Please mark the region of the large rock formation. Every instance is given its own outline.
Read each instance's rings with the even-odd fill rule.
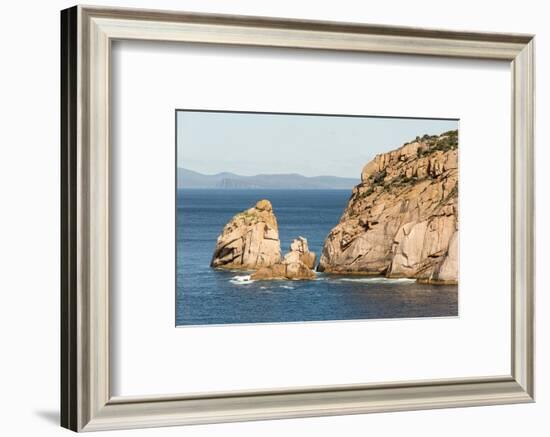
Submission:
[[[431,283],[458,283],[458,131],[450,131],[438,136],[424,136],[393,151],[378,155],[363,168],[360,184],[355,187],[338,225],[332,229],[325,241],[318,270],[333,273],[352,273],[414,278]]]
[[[308,248],[307,239],[300,236],[291,243],[289,252],[284,257],[283,261],[270,266],[262,267],[251,275],[251,279],[256,280],[287,279],[297,280],[308,279],[315,279],[316,276],[313,270],[315,264],[316,256],[314,252],[310,252]]]
[[[281,261],[281,252],[277,221],[272,209],[271,203],[267,200],[259,200],[255,206],[236,215],[226,224],[218,238],[211,262],[212,267],[247,269],[256,269],[266,266],[270,266]]]

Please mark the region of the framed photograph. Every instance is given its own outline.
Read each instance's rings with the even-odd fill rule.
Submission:
[[[224,324],[364,320],[368,319],[458,316],[458,185],[458,120],[370,117],[310,114],[296,114],[178,110],[176,116],[177,195],[176,200],[176,326]]]
[[[79,6],[61,11],[62,105],[62,405],[62,426],[77,431],[84,431],[529,402],[534,401],[534,36],[464,32],[358,24]]]

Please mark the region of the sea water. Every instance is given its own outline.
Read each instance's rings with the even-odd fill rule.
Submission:
[[[326,236],[338,222],[350,196],[350,190],[279,190],[179,189],[177,193],[176,239],[176,325],[295,322],[398,318],[458,316],[458,287],[451,285],[425,285],[409,279],[389,279],[380,277],[340,276],[317,273],[315,281],[255,281],[250,279],[250,272],[211,269],[210,263],[217,239],[225,224],[237,213],[253,206],[260,199],[270,199],[277,218],[283,254],[288,251],[291,241],[299,235],[307,238],[310,250],[316,252],[318,261]]]

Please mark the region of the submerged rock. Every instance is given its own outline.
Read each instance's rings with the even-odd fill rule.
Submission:
[[[236,215],[227,223],[218,237],[211,263],[211,267],[246,269],[256,269],[267,266],[271,266],[281,261],[281,252],[277,221],[270,202],[264,199],[257,202],[255,206]]]
[[[363,168],[360,184],[355,187],[337,226],[332,229],[325,241],[318,270],[333,273],[357,273],[412,278],[431,283],[458,283],[458,131],[450,131],[438,136],[424,136],[393,151],[378,155]]]

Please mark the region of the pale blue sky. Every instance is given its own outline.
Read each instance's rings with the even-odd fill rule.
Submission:
[[[404,143],[424,134],[437,134],[459,127],[456,120],[321,116],[289,115],[177,111],[177,165],[209,175],[226,171],[244,175],[254,175],[264,173],[297,173],[307,176],[328,175],[359,178],[362,167],[377,154],[397,148]]]

